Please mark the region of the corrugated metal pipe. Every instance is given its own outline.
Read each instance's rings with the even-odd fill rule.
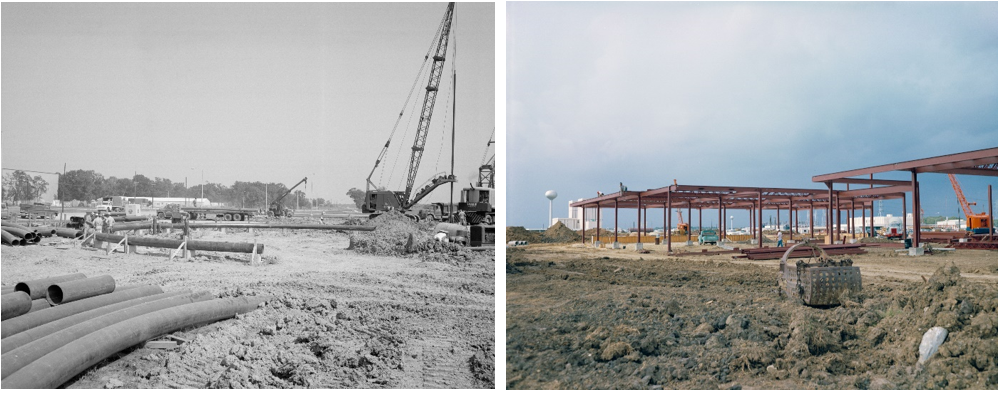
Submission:
[[[138,316],[110,325],[73,341],[43,356],[0,381],[0,388],[5,389],[32,388],[56,388],[93,365],[118,352],[158,336],[195,325],[206,324],[252,311],[271,297],[243,297],[212,300],[177,306]],[[96,319],[95,324],[100,324],[108,315]]]
[[[90,298],[50,308],[10,319],[0,325],[0,338],[4,338],[47,323],[93,309],[145,296],[162,293],[160,286],[150,285]]]

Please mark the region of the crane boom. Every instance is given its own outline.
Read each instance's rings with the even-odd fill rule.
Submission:
[[[970,206],[975,204],[968,203],[955,176],[952,174],[947,174],[950,181],[957,197],[960,206],[964,213],[966,217],[970,217],[974,215]]]
[[[444,65],[445,58],[454,8],[454,2],[449,2],[438,37],[428,84],[426,88],[425,96],[417,131],[412,149],[406,187],[402,195],[404,205],[409,202],[416,178],[419,166],[425,147],[428,132],[430,128],[430,122]]]

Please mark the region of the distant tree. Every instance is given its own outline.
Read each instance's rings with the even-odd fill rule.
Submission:
[[[364,202],[365,198],[365,191],[356,188],[352,188],[345,194],[352,199],[355,204],[357,208],[361,208]]]
[[[62,193],[61,199],[66,200],[71,200],[88,201],[93,200],[101,196],[104,177],[100,174],[92,170],[71,170],[59,177],[59,188]]]
[[[2,178],[3,190],[3,199],[10,201],[31,201],[39,198],[47,191],[48,183],[40,176],[32,177],[23,171],[17,170],[9,174],[4,173]]]
[[[153,196],[155,192],[154,181],[141,174],[137,174],[132,178],[133,184],[133,189],[130,193],[125,195],[132,196],[142,196],[146,197]]]

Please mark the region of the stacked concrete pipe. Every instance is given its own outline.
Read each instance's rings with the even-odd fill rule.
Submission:
[[[145,296],[163,293],[159,286],[142,286],[118,292],[89,298],[67,304],[56,306],[33,313],[27,314],[6,320],[0,327],[0,338],[6,338],[12,335],[70,316],[97,308],[118,303]]]
[[[27,245],[27,241],[22,238],[16,236],[4,230],[0,230],[0,238],[2,238],[3,243],[13,246],[23,246]]]
[[[115,288],[115,281],[109,274],[97,277],[80,279],[66,282],[55,283],[47,287],[46,298],[51,305],[58,305],[82,299],[105,294],[112,293]]]
[[[2,378],[6,378],[11,374],[30,364],[34,361],[58,349],[67,344],[110,325],[165,309],[181,305],[210,300],[214,297],[206,291],[193,294],[188,291],[184,291],[146,297],[136,300],[127,306],[118,307],[113,310],[109,310],[85,320],[79,320],[74,324],[70,324],[61,329],[52,331],[32,341],[9,350],[5,347],[0,364],[2,371]],[[44,329],[47,325],[30,331]]]
[[[79,273],[63,275],[20,282],[15,285],[15,290],[27,293],[31,298],[32,300],[46,298],[48,287],[56,283],[72,281],[86,278],[85,274]]]
[[[31,309],[32,301],[29,295],[20,291],[1,295],[0,298],[0,319],[5,321],[25,314]]]
[[[261,303],[267,301],[268,297],[243,297],[237,298],[218,299],[171,307],[157,312],[140,315],[112,324],[105,324],[112,319],[107,315],[94,319],[93,325],[105,327],[83,336],[39,358],[33,362],[12,373],[0,382],[0,388],[5,389],[34,388],[56,388],[93,365],[118,352],[153,338],[191,326],[206,324],[252,311]]]

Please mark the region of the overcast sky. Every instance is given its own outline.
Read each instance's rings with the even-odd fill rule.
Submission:
[[[815,175],[998,146],[998,11],[996,2],[956,3],[841,3],[507,2],[507,224],[538,228],[545,226],[549,209],[545,190],[557,190],[553,216],[566,218],[568,201],[617,191],[620,181],[634,191],[662,187],[677,179],[678,184],[824,188],[809,179]],[[920,174],[924,215],[955,214],[959,207],[946,175]],[[997,186],[996,177],[958,176],[969,199],[986,211],[987,183]],[[884,203],[884,213],[900,214],[900,200]],[[653,219],[650,226],[661,226],[660,212]],[[887,179],[906,179],[908,174],[901,174]],[[635,215],[619,225],[631,225]]]
[[[277,182],[291,186],[307,175],[310,181],[305,190],[308,196],[350,202],[345,194],[352,186],[362,189],[418,75],[425,81],[430,69],[418,72],[447,7],[444,3],[2,3],[2,167],[50,172],[79,169],[94,170],[106,176],[131,177],[135,173],[196,185],[204,181],[231,185],[235,180]],[[458,75],[456,121],[456,174],[462,186],[474,181],[494,126],[495,91],[494,5],[490,3],[459,3],[456,8],[448,57],[415,189],[437,172],[449,171],[452,105],[450,76],[453,54]],[[408,109],[385,162],[375,180],[393,190],[401,190],[419,115]],[[448,201],[447,186],[433,193],[427,201]],[[419,82],[414,96],[423,101],[424,90]]]

